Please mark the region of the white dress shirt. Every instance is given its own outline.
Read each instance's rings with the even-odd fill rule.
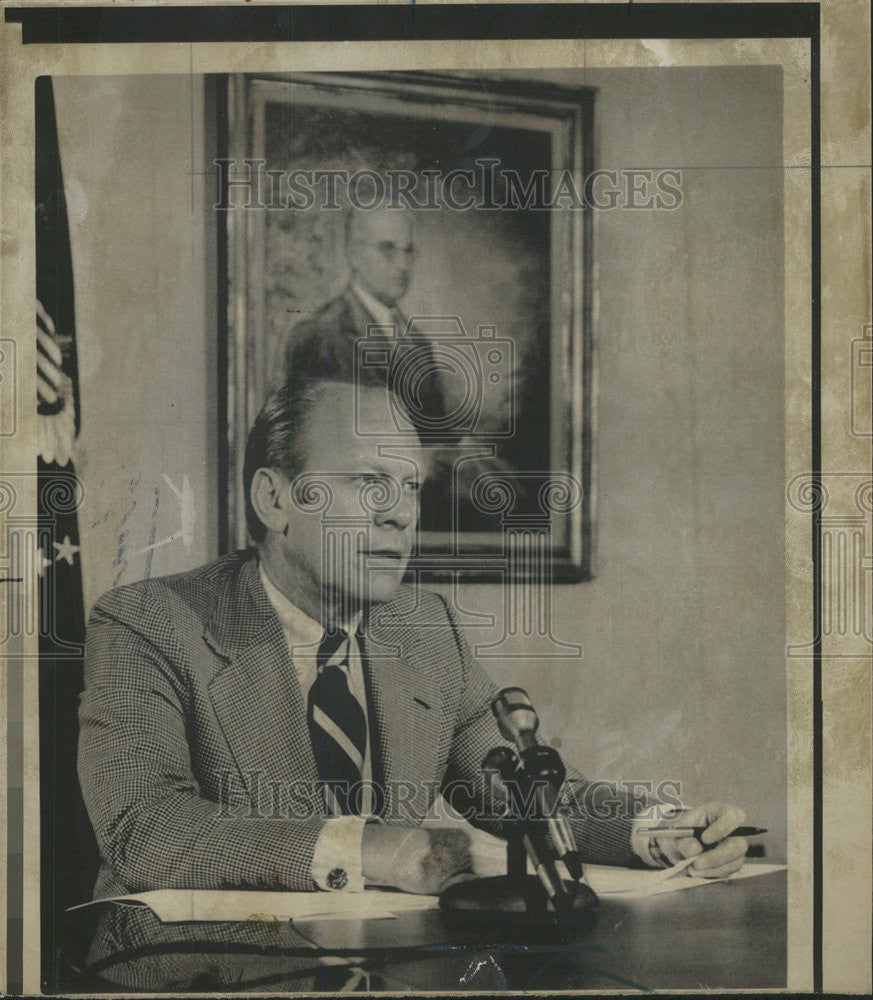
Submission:
[[[367,291],[357,282],[352,282],[352,288],[374,320],[377,325],[389,327],[398,325],[398,317],[401,313],[396,305],[392,308],[384,304]],[[399,338],[404,334],[404,329],[395,329],[395,336]]]
[[[372,759],[368,725],[368,741],[362,769],[363,794],[362,814],[331,817],[326,820],[317,843],[312,865],[312,876],[319,888],[329,890],[359,891],[364,888],[361,855],[363,828],[372,809]],[[285,634],[290,656],[305,700],[317,675],[317,654],[324,632],[323,626],[307,615],[288,600],[271,581],[261,563],[259,567],[260,578]],[[355,696],[368,720],[366,692],[360,650],[356,636],[361,617],[360,613],[342,626],[349,636],[349,661],[341,667],[346,673],[350,691]]]

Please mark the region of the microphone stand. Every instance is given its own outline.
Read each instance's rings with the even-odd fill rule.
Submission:
[[[566,937],[593,923],[598,905],[597,895],[582,880],[582,866],[567,819],[558,811],[558,795],[566,773],[557,752],[534,741],[537,719],[526,695],[518,689],[504,689],[492,705],[503,730],[507,696],[522,697],[529,720],[522,726],[509,727],[503,735],[512,735],[521,751],[518,755],[506,746],[493,749],[486,757],[481,768],[491,782],[492,800],[503,805],[502,821],[507,842],[507,875],[473,879],[452,885],[440,897],[440,908],[453,924],[492,926],[523,931],[546,931]],[[561,879],[555,864],[559,858],[564,861],[573,881]],[[537,874],[527,874],[528,859]],[[508,708],[519,709],[519,701]]]

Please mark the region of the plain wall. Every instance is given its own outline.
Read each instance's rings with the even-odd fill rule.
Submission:
[[[781,77],[777,68],[553,71],[553,82],[596,86],[597,165],[609,169],[644,167],[682,168],[683,205],[673,211],[618,210],[597,213],[597,576],[590,582],[553,588],[554,637],[583,646],[583,659],[545,659],[552,646],[544,639],[514,642],[511,657],[485,658],[495,680],[529,688],[550,734],[560,734],[562,753],[593,777],[680,782],[683,800],[697,802],[717,797],[743,805],[751,822],[768,827],[767,857],[785,860],[785,695],[783,511],[783,339]],[[82,471],[89,499],[80,524],[87,604],[116,582],[190,568],[217,554],[217,379],[214,286],[209,244],[214,235],[204,185],[203,91],[197,77],[57,80],[58,118],[71,216],[82,374]],[[178,541],[122,565],[118,548],[135,551],[176,531],[180,508],[161,477],[165,472],[177,486],[189,475],[198,516],[190,549]],[[465,615],[502,615],[504,594],[498,587],[466,585],[456,595]],[[494,639],[500,630],[469,629],[474,644]]]
[[[597,470],[596,579],[552,589],[555,638],[583,645],[583,661],[539,659],[549,642],[516,643],[521,659],[487,661],[497,683],[518,684],[538,696],[549,733],[560,733],[563,754],[592,777],[681,782],[683,800],[695,803],[717,798],[741,804],[752,823],[769,829],[765,842],[768,860],[786,860],[786,736],[783,514],[784,500],[782,117],[781,71],[776,67],[562,71],[544,75],[554,83],[596,86],[597,166],[615,170],[652,167],[682,168],[683,204],[674,211],[618,210],[597,212]],[[461,586],[460,604],[474,613],[500,609],[502,596],[489,587]]]
[[[54,81],[59,137],[70,224],[76,299],[77,341],[82,416],[77,470],[84,482],[86,499],[79,520],[86,610],[105,590],[146,577],[185,570],[217,556],[217,407],[216,296],[214,264],[207,280],[207,269],[214,256],[214,215],[209,209],[204,154],[204,86],[203,77],[58,78]],[[187,475],[196,516],[192,534],[183,538],[181,505],[164,476],[181,492]],[[147,553],[142,550],[174,535],[178,538]]]

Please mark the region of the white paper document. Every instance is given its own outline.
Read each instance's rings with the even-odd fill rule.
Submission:
[[[765,874],[785,870],[786,866],[760,863],[746,863],[741,870],[726,878],[715,879],[689,875],[685,870],[695,859],[687,859],[670,868],[657,870],[639,870],[590,865],[586,866],[585,875],[589,884],[599,896],[612,895],[634,898],[670,892]]]
[[[307,892],[172,889],[150,891],[93,901],[82,906],[95,905],[101,902],[112,902],[148,906],[162,922],[208,921],[287,920],[391,919],[409,911],[433,908],[438,905],[438,897],[374,890],[362,892]]]
[[[83,904],[75,909],[103,902],[112,902],[148,906],[162,922],[211,921],[243,922],[249,920],[293,920],[394,919],[408,912],[436,908],[439,902],[438,897],[369,889],[361,893],[201,890],[157,890],[108,898]],[[585,870],[586,880],[599,896],[613,896],[631,899],[713,884],[724,880],[689,876],[684,872],[694,859],[688,859],[669,869],[657,870],[640,870],[588,865]],[[784,870],[785,865],[747,864],[740,871],[729,877],[733,880]],[[500,874],[500,870],[480,872],[484,874]],[[494,868],[492,863],[480,868]]]
[[[637,869],[589,864],[585,866],[585,879],[598,896],[617,895],[630,899],[711,884],[726,880],[691,876],[685,872],[695,859],[687,859],[667,869]],[[481,831],[465,827],[470,835],[475,872],[480,875],[498,875],[506,872],[506,842]],[[744,878],[784,870],[786,866],[747,862],[739,872],[733,874],[730,879]],[[562,863],[558,862],[558,870],[566,878],[570,878]],[[529,864],[528,871],[532,873],[533,869]]]

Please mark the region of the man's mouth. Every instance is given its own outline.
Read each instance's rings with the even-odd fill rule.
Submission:
[[[390,549],[374,549],[372,550],[367,550],[363,553],[371,559],[380,560],[392,560],[396,562],[400,562],[405,561],[408,557],[408,553],[401,551]]]

